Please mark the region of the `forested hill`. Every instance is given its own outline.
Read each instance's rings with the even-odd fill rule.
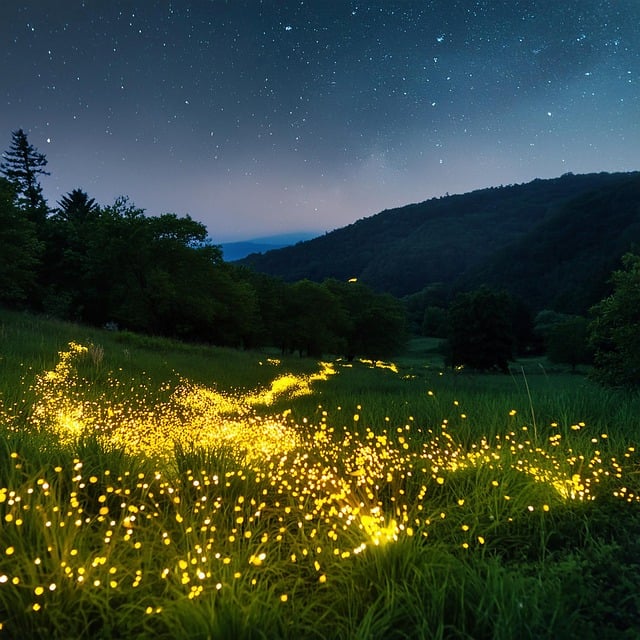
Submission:
[[[287,248],[249,256],[241,262],[257,270],[293,281],[305,278],[318,281],[331,277],[343,280],[355,277],[374,288],[402,296],[418,292],[435,283],[441,283],[447,291],[484,284],[495,284],[518,293],[538,307],[548,306],[563,297],[559,292],[568,283],[582,289],[594,276],[603,281],[622,253],[631,247],[632,242],[640,242],[640,172],[629,173],[568,174],[556,179],[535,181],[526,184],[483,189],[466,194],[443,197],[382,212],[316,238]]]
[[[620,268],[620,257],[632,248],[636,251],[640,248],[640,173],[626,175],[620,180],[572,199],[538,225],[528,234],[495,254],[476,269],[465,273],[456,284],[458,288],[471,289],[486,283],[497,289],[503,288],[527,301],[534,308],[551,308],[568,313],[584,313],[593,304],[609,293],[609,279],[613,270]]]

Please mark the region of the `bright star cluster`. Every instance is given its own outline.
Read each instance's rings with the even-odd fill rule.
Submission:
[[[8,148],[11,131],[23,127],[32,143],[47,155],[51,176],[42,180],[51,205],[74,188],[82,188],[104,205],[125,194],[150,214],[187,213],[205,223],[215,241],[293,231],[334,229],[385,208],[472,189],[578,172],[637,170],[640,139],[640,4],[635,0],[374,0],[370,2],[306,0],[155,0],[149,3],[17,0],[0,7],[3,79],[0,100],[1,147]]]

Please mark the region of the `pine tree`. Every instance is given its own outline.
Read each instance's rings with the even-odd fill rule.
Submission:
[[[48,210],[38,179],[38,175],[50,175],[45,169],[47,162],[45,155],[37,151],[35,147],[29,143],[25,132],[20,129],[13,132],[11,145],[9,150],[3,153],[3,161],[0,165],[0,174],[6,178],[13,186],[18,196],[18,203],[34,222],[41,223],[46,217]]]
[[[89,198],[88,194],[80,189],[75,189],[68,194],[63,196],[59,202],[59,207],[56,213],[59,218],[67,222],[78,223],[82,223],[93,217],[99,213],[99,207],[94,198]]]

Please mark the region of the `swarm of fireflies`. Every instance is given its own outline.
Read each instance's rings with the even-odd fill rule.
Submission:
[[[105,449],[152,460],[156,469],[140,471],[97,469],[78,456],[69,469],[56,463],[23,476],[14,486],[0,487],[0,516],[4,533],[0,545],[0,589],[30,589],[33,613],[41,611],[61,589],[79,588],[110,592],[139,589],[144,583],[193,599],[228,588],[236,581],[248,581],[253,586],[269,580],[268,566],[285,563],[311,584],[330,583],[334,562],[355,562],[361,554],[409,539],[428,545],[431,531],[453,517],[433,500],[462,471],[479,468],[487,472],[486,488],[502,505],[516,501],[498,479],[508,469],[548,490],[545,503],[527,505],[522,512],[547,512],[553,503],[596,499],[596,486],[603,477],[623,478],[623,462],[605,462],[599,449],[588,460],[563,447],[560,436],[551,437],[548,448],[533,442],[525,428],[465,447],[456,440],[446,422],[436,427],[409,424],[384,429],[362,424],[354,415],[354,429],[337,429],[328,423],[325,412],[319,425],[296,424],[287,413],[266,418],[257,415],[254,407],[313,392],[313,386],[337,372],[330,363],[320,363],[319,373],[305,377],[286,374],[275,379],[269,388],[234,395],[182,380],[163,403],[145,402],[143,389],[137,401],[89,400],[87,382],[78,375],[76,363],[90,356],[89,348],[71,342],[54,369],[38,376],[34,386],[37,399],[30,416],[31,429],[48,430],[69,446],[91,436]],[[461,549],[489,545],[491,533],[463,520],[456,524]],[[640,500],[628,487],[620,486],[613,495],[631,503]],[[15,470],[21,471],[30,465],[17,450],[9,457]],[[24,529],[37,541],[37,551],[24,547]],[[147,615],[160,615],[163,608],[147,605]],[[462,510],[466,497],[458,496],[456,508]],[[280,593],[279,602],[286,603],[292,594]],[[149,563],[150,558],[162,558],[162,567]],[[624,457],[631,458],[636,452],[631,446]]]

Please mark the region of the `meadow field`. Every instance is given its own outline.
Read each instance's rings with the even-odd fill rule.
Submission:
[[[510,375],[444,370],[432,342],[417,339],[394,363],[349,362],[331,357],[322,362],[266,352],[226,350],[85,327],[0,311],[0,638],[387,639],[640,638],[640,397],[599,388],[582,375],[551,368],[543,359],[513,363]]]

